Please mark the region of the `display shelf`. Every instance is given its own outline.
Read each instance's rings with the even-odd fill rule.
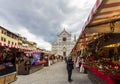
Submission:
[[[119,78],[117,77],[120,77],[120,75],[118,74],[113,74],[115,75],[111,74],[106,74],[102,72],[102,71],[95,68],[93,68],[87,65],[85,65],[83,66],[87,69],[88,75],[88,77],[96,84],[119,84],[120,82]]]

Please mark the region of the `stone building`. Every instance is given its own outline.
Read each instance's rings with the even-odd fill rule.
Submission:
[[[74,35],[74,39],[72,42],[71,33],[69,33],[64,29],[61,33],[57,35],[58,39],[57,37],[57,41],[53,42],[52,45],[52,52],[63,56],[69,56],[70,53],[76,42],[76,38]]]

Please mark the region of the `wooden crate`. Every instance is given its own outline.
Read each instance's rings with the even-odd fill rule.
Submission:
[[[11,83],[11,82],[15,81],[16,77],[16,73],[14,73],[7,75],[5,78],[5,84]]]
[[[4,84],[5,80],[4,76],[0,77],[0,84]]]

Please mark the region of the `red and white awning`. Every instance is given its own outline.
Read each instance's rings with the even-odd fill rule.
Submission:
[[[19,46],[8,44],[4,42],[0,42],[0,46],[6,46],[10,48],[13,48],[26,50],[32,50],[32,49],[21,46]]]
[[[120,0],[103,0],[101,5],[97,10],[96,15],[95,13],[92,19],[85,29],[84,31],[87,33],[111,33],[109,32],[116,33],[120,33],[120,27],[119,29],[120,25],[119,23],[120,21]]]
[[[97,12],[96,11],[99,7],[103,1],[104,0],[96,0],[96,2],[91,11],[91,12],[88,17],[84,25],[83,26],[81,33],[79,36],[79,37],[76,44],[73,49],[72,51],[77,51],[75,50],[76,48],[78,42],[79,44],[79,40],[82,36],[83,35],[85,34],[84,29],[85,31],[86,26],[89,24],[92,19],[93,15]]]
[[[87,20],[84,25],[82,29],[83,32],[85,28],[88,24],[89,24],[94,14],[98,8],[101,4],[103,0],[97,0],[94,6],[91,11],[90,15],[88,16]]]

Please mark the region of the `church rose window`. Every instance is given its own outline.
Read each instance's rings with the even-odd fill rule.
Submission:
[[[66,41],[66,39],[67,38],[63,37],[63,41]]]

